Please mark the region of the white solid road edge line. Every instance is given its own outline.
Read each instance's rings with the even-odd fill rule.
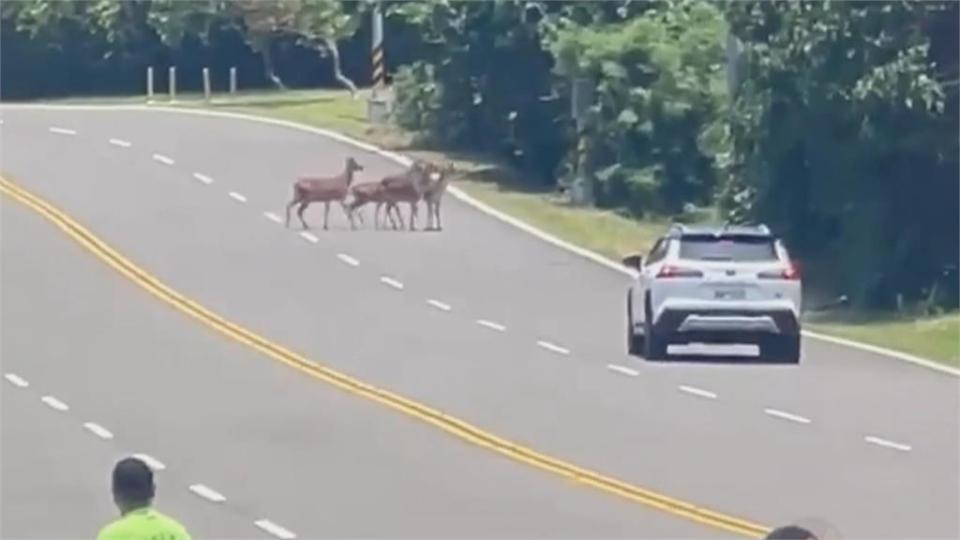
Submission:
[[[168,165],[172,165],[175,163],[173,159],[167,156],[160,154],[153,153],[152,158],[156,161]]]
[[[50,132],[65,135],[76,135],[77,131],[76,130],[58,127],[50,127],[49,130]]]
[[[162,462],[151,456],[147,454],[141,453],[137,453],[132,455],[132,457],[139,459],[145,463],[154,471],[161,471],[166,469],[166,466]]]
[[[399,290],[403,290],[404,286],[401,282],[392,278],[385,276],[381,276],[380,281],[384,284]]]
[[[126,148],[130,148],[133,144],[128,141],[122,140],[123,139],[110,138],[109,143],[115,146]]]
[[[810,424],[811,420],[807,418],[801,416],[786,412],[775,409],[768,408],[763,410],[767,415],[803,424]]]
[[[310,133],[332,139],[381,156],[405,167],[410,166],[413,162],[410,158],[372,145],[333,131],[306,125],[291,121],[260,117],[236,112],[178,108],[160,105],[96,105],[4,104],[1,107],[44,110],[106,110],[151,111],[177,114],[238,119],[250,122],[278,126],[302,132]],[[480,211],[509,224],[542,240],[618,272],[634,277],[635,272],[599,254],[561,239],[500,211],[470,196],[455,186],[448,186],[447,191],[456,198]],[[896,359],[955,376],[960,377],[960,369],[945,366],[929,360],[893,350],[804,330],[803,336]]]
[[[278,525],[271,521],[266,519],[261,519],[254,522],[257,527],[270,534],[278,538],[285,540],[291,540],[296,538],[296,535],[292,532],[279,525]]]
[[[8,373],[3,377],[9,382],[15,386],[21,388],[25,388],[29,386],[29,384],[26,380],[19,376],[13,373]]]
[[[305,231],[303,231],[298,234],[302,237],[302,238],[312,243],[317,243],[319,242],[319,238],[313,234],[309,232]]]
[[[542,348],[559,354],[566,355],[570,354],[570,351],[568,349],[547,341],[540,340],[535,343]]]
[[[623,366],[615,364],[607,364],[607,369],[625,375],[634,377],[639,375],[639,371]]]
[[[440,310],[449,312],[453,309],[450,305],[434,299],[426,299],[426,303]]]
[[[243,203],[247,202],[247,198],[243,195],[237,192],[231,191],[228,195],[235,200],[241,203]]]
[[[717,394],[712,392],[695,387],[686,385],[681,385],[677,387],[681,391],[693,395],[710,399],[717,399]]]
[[[68,405],[56,398],[52,396],[42,396],[41,401],[50,407],[56,410],[61,411],[65,411],[69,409]]]
[[[491,321],[483,319],[479,319],[475,321],[478,325],[497,331],[503,332],[507,329],[504,325]]]
[[[874,436],[867,436],[863,439],[869,443],[905,452],[910,452],[913,448],[909,445],[899,443]]]
[[[193,178],[199,181],[204,184],[209,185],[215,181],[210,177],[200,173],[193,173]]]
[[[83,427],[95,435],[103,439],[109,440],[113,438],[113,434],[108,430],[102,426],[98,424],[91,422],[87,422],[83,424]]]
[[[226,497],[214,490],[202,484],[192,484],[188,489],[196,495],[200,497],[215,503],[222,503],[226,501]]]

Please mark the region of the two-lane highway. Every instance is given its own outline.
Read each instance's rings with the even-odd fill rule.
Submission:
[[[4,108],[2,173],[62,208],[139,265],[207,307],[316,360],[427,404],[530,447],[677,498],[769,525],[807,516],[825,518],[849,537],[958,537],[958,379],[853,350],[807,340],[801,367],[742,365],[645,365],[622,354],[624,277],[542,242],[455,201],[445,202],[445,232],[417,234],[349,230],[334,207],[334,229],[301,235],[278,224],[294,178],[302,174],[334,174],[350,154],[364,163],[363,179],[375,179],[398,168],[386,160],[314,134],[241,120],[151,111],[41,111]],[[191,342],[170,360],[149,361],[84,350],[83,362],[65,369],[61,355],[49,354],[43,371],[108,415],[136,399],[136,391],[106,392],[105,387],[128,384],[149,365],[160,365],[182,401],[165,421],[129,420],[127,428],[152,441],[178,446],[188,456],[212,455],[220,483],[274,489],[262,498],[290,511],[288,521],[314,516],[303,534],[505,536],[525,535],[606,536],[689,536],[719,533],[652,510],[632,509],[625,502],[462,445],[407,420],[397,420],[397,430],[377,429],[376,445],[392,456],[414,436],[432,449],[449,443],[464,455],[390,466],[382,452],[361,458],[350,430],[364,413],[337,399],[337,414],[316,418],[313,409],[331,408],[314,394],[339,395],[236,346],[213,353]],[[323,520],[302,487],[287,491],[310,452],[326,456],[324,441],[344,432],[339,452],[378,468],[402,468],[417,479],[433,478],[391,494],[406,500],[395,521],[380,512],[368,519]],[[91,305],[152,301],[103,267],[107,292],[79,301],[63,291],[51,297],[48,314],[77,309],[82,323],[104,325],[103,314],[83,315]],[[37,341],[26,337],[8,348],[9,337],[32,328],[56,336],[40,316],[16,312],[3,294],[4,367]],[[488,460],[503,467],[510,484],[460,490]],[[245,449],[230,453],[217,435],[245,429],[257,460],[244,462]],[[27,300],[52,281],[25,272],[14,289]],[[161,334],[151,325],[134,325],[142,334],[120,334],[120,342],[148,342]],[[362,497],[337,476],[329,493],[355,503]],[[561,505],[568,522],[537,506],[544,500]],[[476,491],[491,507],[473,512],[467,508]],[[75,253],[64,266],[46,263],[56,274],[73,273]],[[446,504],[441,520],[430,511],[434,494]],[[9,291],[7,261],[25,258],[4,253],[3,286]],[[540,497],[512,486],[536,481]],[[197,437],[202,449],[180,442],[181,433]],[[255,476],[230,479],[233,466]],[[93,332],[69,343],[106,339]],[[194,394],[180,388],[197,375]],[[3,241],[21,229],[4,225]],[[403,482],[386,480],[385,496]],[[297,436],[281,428],[288,417]],[[185,416],[195,428],[180,433]],[[343,462],[333,468],[353,477]],[[185,328],[192,322],[172,312]],[[320,224],[316,208],[307,217]]]

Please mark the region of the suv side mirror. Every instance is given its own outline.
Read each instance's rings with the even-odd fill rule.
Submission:
[[[636,254],[626,256],[622,260],[622,264],[627,267],[633,269],[637,270],[641,270],[643,262],[643,256]]]

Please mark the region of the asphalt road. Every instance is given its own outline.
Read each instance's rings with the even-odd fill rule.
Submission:
[[[446,231],[416,234],[369,230],[349,231],[338,207],[331,210],[333,230],[305,238],[262,215],[281,214],[295,176],[333,174],[351,154],[366,167],[361,179],[374,179],[398,167],[382,158],[312,134],[239,120],[142,111],[34,111],[4,108],[0,133],[0,172],[66,211],[121,252],[174,288],[227,317],[331,367],[406,395],[527,446],[664,494],[769,525],[810,517],[828,522],[847,538],[960,538],[960,391],[957,378],[849,348],[807,340],[800,367],[687,361],[650,365],[623,354],[625,276],[560,250],[449,198],[444,203]],[[463,443],[382,407],[333,390],[217,335],[160,304],[37,218],[4,199],[2,245],[2,369],[29,378],[34,398],[6,397],[14,385],[3,387],[3,537],[56,536],[68,525],[89,530],[91,512],[101,521],[110,509],[70,503],[80,494],[93,499],[105,488],[87,473],[64,480],[58,468],[95,467],[105,472],[120,449],[84,433],[80,416],[65,424],[38,398],[51,392],[117,433],[116,441],[150,447],[186,485],[198,481],[223,491],[229,501],[211,509],[184,488],[171,488],[170,504],[218,530],[210,536],[233,537],[237,527],[264,516],[307,536],[716,536],[720,532],[564,480]],[[69,524],[50,530],[31,502],[32,484],[23,476],[35,468],[57,479]],[[39,439],[70,450],[65,456],[30,451]],[[10,428],[48,433],[12,438]],[[319,226],[322,213],[314,207],[307,219]],[[403,284],[400,290],[382,281],[385,277]],[[102,454],[87,448],[103,442]]]

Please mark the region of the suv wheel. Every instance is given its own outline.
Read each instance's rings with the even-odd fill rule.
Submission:
[[[780,363],[798,364],[800,360],[801,342],[801,337],[798,333],[797,335],[780,335],[766,336],[761,339],[760,348],[761,357],[765,360]]]
[[[629,355],[640,355],[644,350],[644,336],[635,334],[632,304],[632,296],[628,291],[627,302],[627,350]]]
[[[669,343],[669,336],[655,330],[652,320],[653,318],[648,300],[645,307],[645,315],[644,358],[649,361],[655,360],[666,359],[668,355],[667,350]]]

